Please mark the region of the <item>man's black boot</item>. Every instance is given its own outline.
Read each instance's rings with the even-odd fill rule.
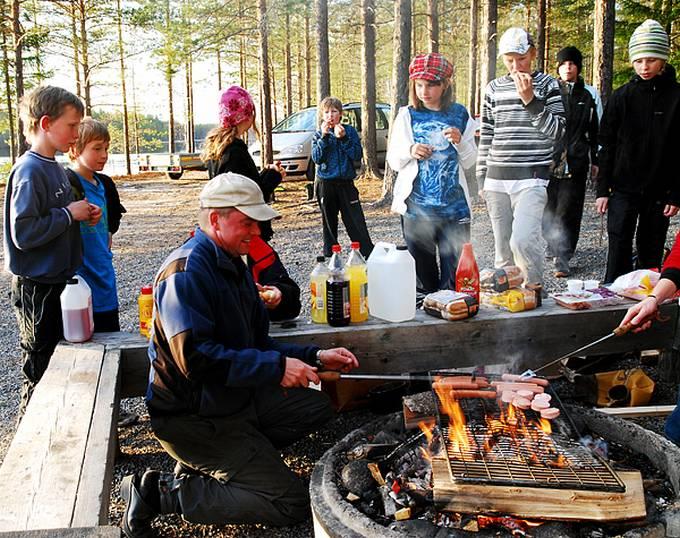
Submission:
[[[140,478],[137,474],[126,476],[121,483],[121,496],[125,502],[125,508],[122,521],[122,528],[124,535],[128,538],[145,538],[153,536],[151,529],[151,521],[160,513],[159,486],[159,480],[160,472],[148,470]]]

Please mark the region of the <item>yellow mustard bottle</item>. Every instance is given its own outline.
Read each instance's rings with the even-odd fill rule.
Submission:
[[[143,286],[138,297],[139,317],[139,324],[140,334],[150,339],[153,311],[153,290],[152,286]]]
[[[368,287],[367,266],[365,261],[359,250],[360,246],[360,242],[351,242],[351,253],[344,269],[349,280],[350,298],[350,323],[357,323],[367,321],[369,315],[368,306]]]

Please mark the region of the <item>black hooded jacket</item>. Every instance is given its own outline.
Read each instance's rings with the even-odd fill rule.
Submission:
[[[676,81],[675,70],[668,63],[660,75],[646,81],[635,75],[632,80],[614,92],[609,99],[601,122],[599,139],[601,147],[599,158],[600,171],[597,186],[597,197],[606,197],[615,192],[641,196],[666,204],[680,206],[680,181],[678,177],[677,138],[680,127],[680,84]]]
[[[565,142],[567,149],[567,161],[572,174],[585,177],[590,163],[597,165],[598,132],[599,120],[597,114],[595,99],[589,90],[585,86],[583,78],[579,76],[568,97],[568,103],[565,108],[567,113]]]

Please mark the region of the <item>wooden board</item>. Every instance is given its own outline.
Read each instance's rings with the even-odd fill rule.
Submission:
[[[25,415],[18,428],[14,439],[0,468],[0,483],[4,485],[0,490],[0,531],[60,528],[71,527],[75,503],[83,469],[84,458],[104,355],[104,346],[88,345],[81,348],[58,346],[50,362],[50,366],[35,390]]]
[[[646,513],[641,475],[636,471],[618,472],[619,476],[626,486],[625,493],[488,485],[454,483],[451,479],[448,464],[442,457],[434,457],[433,463],[434,500],[438,509],[466,513],[501,513],[523,518],[528,518],[571,521],[589,520],[596,521],[618,521],[640,519],[646,517]]]
[[[641,406],[612,408],[594,408],[600,412],[612,416],[616,416],[622,418],[638,418],[643,417],[666,416],[672,413],[677,405],[659,405],[657,406]]]

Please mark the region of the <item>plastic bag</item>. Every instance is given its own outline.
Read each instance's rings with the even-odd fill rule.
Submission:
[[[653,270],[641,269],[620,276],[611,284],[610,289],[620,295],[636,300],[642,300],[652,293],[653,289],[658,282],[661,274]]]
[[[423,310],[430,315],[451,321],[469,318],[477,314],[479,306],[475,298],[467,294],[450,290],[441,290],[426,295],[423,301]]]

